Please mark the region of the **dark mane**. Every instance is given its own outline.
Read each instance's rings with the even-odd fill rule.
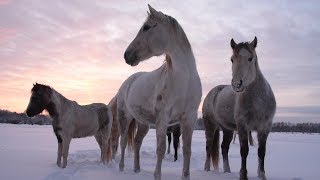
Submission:
[[[33,89],[32,87],[31,92],[35,92],[41,90],[39,89],[44,89],[51,90],[52,88],[50,86],[36,83],[35,85],[34,83]]]

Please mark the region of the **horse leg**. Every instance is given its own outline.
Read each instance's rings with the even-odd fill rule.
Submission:
[[[140,150],[142,143],[143,140],[149,130],[149,125],[142,124],[138,124],[138,128],[137,133],[134,140],[134,170],[136,173],[140,172]]]
[[[62,153],[63,161],[62,168],[65,168],[67,165],[67,161],[69,149],[70,144],[71,140],[71,137],[67,137],[67,139],[66,137],[62,143],[63,143],[62,149]]]
[[[246,125],[238,125],[238,133],[240,145],[241,163],[240,175],[240,179],[242,180],[246,180],[248,179],[247,174],[247,169],[246,165],[248,153],[249,152],[248,141],[248,132],[245,126]]]
[[[167,154],[170,154],[170,150],[171,140],[171,132],[167,132],[168,144]]]
[[[264,165],[265,154],[266,148],[266,143],[268,136],[269,132],[258,132],[258,141],[259,145],[258,150],[258,156],[259,160],[258,164],[258,174],[259,178],[263,179],[264,180],[266,179]]]
[[[60,128],[56,128],[58,127],[53,126],[54,132],[56,136],[58,143],[57,159],[57,166],[60,167],[61,167],[62,150],[62,141],[63,143],[62,137],[59,132],[61,132],[62,129]]]
[[[156,122],[156,128],[157,146],[157,160],[156,167],[154,173],[154,179],[157,180],[161,180],[161,169],[162,161],[164,157],[166,148],[166,139],[167,123],[169,120],[167,119],[169,119],[164,112],[160,112],[159,115],[159,116]]]
[[[130,121],[128,117],[127,119],[125,112],[121,110],[119,111],[118,112],[118,117],[120,124],[121,137],[120,141],[121,151],[121,155],[119,165],[119,170],[122,171],[124,170],[124,160],[125,150],[127,145],[128,139],[128,131],[130,123]]]
[[[231,172],[228,158],[228,155],[230,144],[233,138],[233,131],[231,130],[223,129],[223,140],[221,145],[223,160],[223,164],[224,172],[228,172],[229,173]]]
[[[62,153],[62,142],[58,142],[58,146],[57,159],[57,163],[58,167],[61,167],[61,163]]]
[[[123,171],[124,169],[124,159],[125,151],[128,139],[127,137],[127,133],[124,133],[128,131],[126,130],[121,130],[124,132],[121,132],[121,137],[120,141],[121,149],[121,155],[120,159],[119,166],[120,171]]]
[[[111,147],[110,148],[111,144],[110,137],[111,130],[111,126],[109,125],[105,127],[104,128],[101,133],[101,137],[100,138],[102,143],[101,144],[101,150],[103,154],[102,158],[102,162],[105,164],[106,164],[111,160],[112,156]]]
[[[196,113],[192,113],[186,116],[186,119],[183,119],[181,122],[181,127],[183,146],[183,159],[184,157],[183,164],[182,179],[190,179],[190,167],[191,149],[192,139],[193,129],[195,122],[197,119],[197,113],[195,112]]]
[[[115,135],[117,136],[113,138],[111,142],[112,142],[112,159],[116,159],[115,158],[117,154],[118,146],[119,142],[120,134],[119,135]]]
[[[104,155],[102,145],[102,138],[100,132],[99,132],[94,136],[100,148],[101,152],[101,161],[103,161],[104,157]]]
[[[178,157],[178,153],[177,150],[178,152],[179,143],[179,139],[181,135],[180,128],[181,127],[176,127],[173,132],[173,143],[175,152],[174,155],[174,161],[177,161]]]

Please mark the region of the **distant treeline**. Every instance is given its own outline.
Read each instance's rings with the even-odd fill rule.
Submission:
[[[275,122],[277,123],[273,123],[272,132],[293,132],[310,133],[320,133],[320,123],[299,123],[295,124],[287,122]]]
[[[273,122],[272,132],[291,132],[310,133],[320,133],[320,123],[300,123],[294,124],[296,123],[282,122],[275,122],[274,124]],[[195,129],[204,129],[203,119],[201,118],[199,118],[197,123],[196,124]]]
[[[34,125],[32,124],[43,125],[51,125],[52,121],[52,120],[49,116],[45,115],[38,115],[32,118],[28,117],[25,113],[18,113],[0,109],[0,123],[19,124],[29,124]],[[311,133],[320,133],[320,123],[297,123],[297,124],[286,122],[275,122],[277,123],[273,123],[272,133],[273,132],[292,132]],[[196,121],[195,129],[200,130],[204,130],[203,118],[199,118],[197,122]]]
[[[19,124],[28,124],[35,125],[33,124],[42,125],[51,125],[52,121],[50,117],[45,115],[38,115],[32,118],[28,117],[25,113],[20,113],[12,112],[5,110],[0,110],[0,123]]]

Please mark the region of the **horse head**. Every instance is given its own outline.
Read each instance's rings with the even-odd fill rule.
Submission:
[[[238,44],[237,44],[232,38],[230,43],[232,50],[233,48],[233,53],[231,57],[232,67],[232,80],[231,84],[235,92],[243,92],[248,85],[249,85],[255,80],[256,76],[257,60],[257,56],[255,50],[255,49],[257,45],[257,38],[255,37],[253,41],[249,43],[250,42],[242,42]]]
[[[31,95],[28,106],[26,112],[27,116],[32,117],[42,112],[48,105],[51,101],[52,88],[48,86],[36,83],[37,84],[34,84],[32,89],[31,90]]]
[[[169,42],[172,38],[170,26],[170,21],[171,17],[168,16],[159,11],[156,10],[149,5],[148,4],[149,9],[148,16],[146,20],[140,29],[134,40],[130,44],[126,50],[124,54],[124,58],[127,64],[134,66],[138,65],[142,61],[150,58],[154,56],[158,56],[163,54],[167,52]]]

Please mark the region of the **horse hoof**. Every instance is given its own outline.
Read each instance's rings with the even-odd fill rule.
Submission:
[[[210,167],[205,167],[204,170],[206,171],[210,171]]]
[[[267,180],[267,179],[264,172],[258,171],[258,177],[262,180]]]
[[[154,175],[154,180],[161,180],[161,176],[159,175]]]
[[[247,174],[247,170],[240,170],[240,180],[248,180]]]
[[[122,172],[124,171],[124,166],[119,165],[119,169],[121,173]]]
[[[140,171],[140,169],[135,169],[134,171],[135,173],[139,173]]]
[[[182,176],[182,178],[180,179],[185,180],[190,180],[190,176],[189,175],[187,176]]]

